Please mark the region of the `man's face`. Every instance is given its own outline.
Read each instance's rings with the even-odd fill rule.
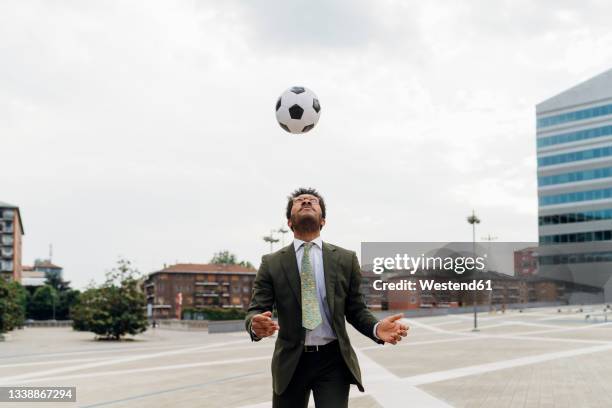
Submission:
[[[322,210],[320,206],[318,197],[308,194],[303,194],[293,199],[293,203],[291,211],[291,216],[288,222],[288,226],[292,229],[300,231],[309,232],[319,231],[325,223],[325,219],[322,216]]]

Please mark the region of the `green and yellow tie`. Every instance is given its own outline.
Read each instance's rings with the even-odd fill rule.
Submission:
[[[309,330],[312,330],[321,324],[322,320],[317,299],[316,288],[316,284],[312,266],[309,255],[310,250],[313,246],[313,242],[303,243],[304,251],[301,266],[301,289],[302,311],[302,319],[303,327]]]

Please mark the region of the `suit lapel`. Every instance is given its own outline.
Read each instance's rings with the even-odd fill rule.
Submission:
[[[336,248],[329,244],[323,242],[323,262],[325,281],[327,303],[333,320],[334,311],[336,267],[337,263]]]
[[[293,243],[288,246],[282,249],[281,262],[284,274],[292,291],[294,294],[298,303],[301,308],[301,284],[295,251]]]

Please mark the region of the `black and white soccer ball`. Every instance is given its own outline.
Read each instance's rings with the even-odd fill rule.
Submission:
[[[310,89],[299,86],[295,86],[284,91],[278,99],[276,105],[276,117],[279,124],[282,128],[288,132],[296,134],[305,133],[313,129],[318,122],[321,110],[320,104],[318,98]]]

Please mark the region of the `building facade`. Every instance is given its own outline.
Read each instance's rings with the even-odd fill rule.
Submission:
[[[525,279],[495,272],[485,272],[472,276],[468,279],[458,276],[452,278],[428,275],[420,273],[412,274],[396,274],[387,278],[386,282],[398,283],[404,281],[414,281],[414,290],[387,290],[385,294],[389,310],[405,310],[431,308],[449,308],[474,305],[474,299],[478,305],[486,305],[497,306],[527,303],[529,286]],[[470,291],[466,290],[432,290],[422,289],[419,283],[420,280],[430,280],[440,283],[451,282],[455,283],[468,282],[474,279],[491,281],[491,291],[485,290]]]
[[[602,300],[612,301],[612,73],[611,69],[541,103],[536,106],[538,198],[539,202],[539,274],[560,280],[602,289]]]
[[[378,293],[382,310],[407,310],[449,308],[472,306],[475,300],[477,305],[486,305],[496,309],[502,309],[506,306],[533,303],[550,302],[569,303],[573,292],[589,293],[591,287],[535,275],[531,276],[517,276],[491,271],[464,276],[457,275],[445,276],[434,273],[419,271],[414,274],[389,271],[377,276],[377,280],[396,285],[394,289],[372,290]],[[430,290],[423,288],[419,282],[424,280],[432,281],[443,284],[448,282],[457,283],[463,282],[468,283],[473,280],[490,281],[491,290],[479,290],[475,292],[471,290]],[[410,290],[407,282],[413,282]],[[404,289],[397,289],[400,283]],[[369,281],[367,285],[372,285],[374,281]],[[382,287],[379,282],[377,286]]]
[[[8,280],[21,281],[22,263],[22,236],[24,233],[20,212],[18,207],[4,202],[0,202],[0,276]]]
[[[532,276],[536,275],[538,270],[538,257],[537,248],[529,247],[514,251],[514,276],[524,276],[522,277]]]
[[[180,310],[213,307],[247,309],[250,302],[253,284],[256,273],[255,269],[245,267],[238,265],[214,264],[176,264],[150,274],[145,280],[143,289],[155,319],[176,318]]]
[[[22,271],[21,282],[23,286],[30,286],[35,287],[42,286],[45,284],[48,275],[52,275],[61,278],[63,277],[63,267],[54,264],[49,260],[36,259],[34,266],[30,266],[22,265]]]
[[[35,287],[44,286],[46,279],[45,272],[35,271],[33,266],[23,265],[22,268],[21,285],[28,287]]]
[[[63,267],[53,264],[50,259],[36,259],[34,265],[33,269],[36,271],[41,272],[47,275],[52,275],[56,277],[63,278]]]

